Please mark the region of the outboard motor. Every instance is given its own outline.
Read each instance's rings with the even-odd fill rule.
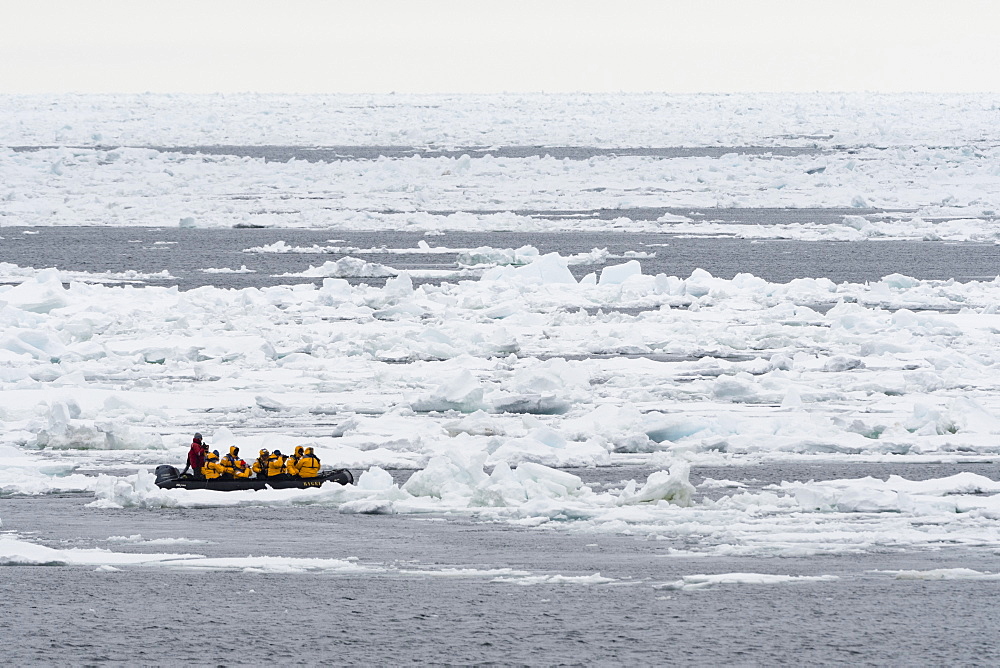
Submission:
[[[349,485],[354,483],[354,478],[352,473],[347,469],[337,469],[326,472],[327,480],[336,483],[343,485]]]
[[[176,486],[180,478],[178,470],[174,466],[166,465],[160,465],[155,470],[155,484],[161,488],[170,489]]]

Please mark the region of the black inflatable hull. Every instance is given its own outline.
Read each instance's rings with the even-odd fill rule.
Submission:
[[[354,483],[354,477],[348,469],[339,469],[321,472],[316,478],[300,478],[284,475],[269,478],[219,479],[208,480],[195,478],[189,475],[181,476],[177,468],[169,465],[161,465],[156,468],[156,486],[165,489],[205,489],[217,491],[259,490],[267,488],[280,489],[301,489],[319,487],[328,482],[345,485]]]

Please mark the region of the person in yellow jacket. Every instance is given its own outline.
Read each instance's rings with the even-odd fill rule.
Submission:
[[[224,474],[225,469],[220,463],[217,451],[213,451],[207,453],[205,462],[201,469],[202,473],[206,480],[211,480],[218,479]]]
[[[275,450],[268,459],[267,474],[268,477],[274,477],[282,475],[285,471],[285,458],[279,450]]]
[[[259,452],[259,456],[253,463],[251,468],[257,478],[268,478],[268,466],[270,455],[269,451],[265,449],[261,449]]]
[[[252,472],[250,467],[244,459],[239,459],[235,464],[234,477],[238,479],[249,478]]]
[[[285,463],[285,472],[292,476],[299,476],[299,461],[302,457],[304,453],[304,449],[302,445],[295,448],[294,454],[287,459]]]
[[[220,463],[224,470],[224,475],[232,478],[239,477],[248,477],[244,476],[237,475],[240,471],[240,462],[242,461],[239,456],[239,448],[236,446],[231,446],[227,455],[223,457]],[[245,469],[245,461],[244,466]]]
[[[312,447],[306,447],[303,456],[297,461],[298,475],[302,478],[313,478],[317,477],[321,466],[319,458],[315,455]]]

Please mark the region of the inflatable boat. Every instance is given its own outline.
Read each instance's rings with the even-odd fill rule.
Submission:
[[[219,491],[258,490],[269,488],[277,489],[308,488],[319,487],[327,482],[345,485],[354,483],[354,477],[348,469],[340,469],[321,471],[318,476],[311,478],[301,478],[285,474],[263,478],[216,479],[208,480],[195,477],[189,474],[182,475],[175,466],[161,465],[155,469],[155,484],[162,489],[205,489]]]

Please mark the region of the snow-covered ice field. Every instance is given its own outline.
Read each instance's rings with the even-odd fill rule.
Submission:
[[[4,225],[113,225],[229,227],[235,224],[353,229],[488,230],[608,229],[608,223],[588,217],[536,216],[535,212],[609,210],[651,207],[853,207],[872,216],[845,218],[841,224],[816,226],[806,215],[796,223],[749,230],[680,215],[619,217],[615,228],[764,238],[996,240],[994,219],[1000,206],[1000,180],[997,176],[998,100],[996,95],[647,95],[371,96],[5,96],[0,103],[0,218]],[[410,148],[411,157],[310,161],[310,147],[334,147],[323,155],[352,155],[361,146],[377,157],[379,146]],[[211,147],[208,153],[164,151],[166,147]],[[281,159],[267,161],[268,147],[284,147]],[[299,159],[288,160],[288,147],[300,147]]]
[[[1000,197],[1000,98],[987,95],[763,95],[190,97],[185,96],[0,96],[0,492],[18,521],[1,509],[0,565],[58,565],[112,578],[122,571],[241,574],[287,578],[444,579],[510,588],[567,587],[597,591],[625,586],[663,597],[736,587],[852,589],[865,577],[889,588],[918,580],[995,585],[1000,541],[1000,395],[1000,278],[931,280],[896,271],[876,280],[835,281],[808,273],[777,283],[732,268],[732,278],[642,269],[679,237],[870,245],[891,242],[996,244]],[[641,540],[645,566],[615,568],[615,559],[520,566],[511,552],[458,552],[452,562],[426,550],[415,567],[353,552],[342,542],[303,551],[264,540],[259,550],[224,532],[217,546],[196,527],[201,517],[251,519],[255,512],[275,520],[321,516],[325,526],[362,527],[394,514],[392,526],[419,532],[431,524],[537,537],[546,554],[565,539],[604,545],[619,557]],[[243,248],[244,262],[200,267],[216,284],[182,290],[164,265],[153,271],[123,261],[116,272],[10,262],[20,240],[53,226],[140,227],[145,241],[162,229],[256,227],[329,229],[329,242],[302,247],[285,240]],[[354,470],[356,486],[230,493],[159,490],[151,480],[155,464],[182,462],[194,430],[220,451],[236,444],[248,460],[259,450],[312,445],[325,464]],[[664,247],[544,253],[535,247],[457,247],[448,241],[457,232],[659,233]],[[266,147],[379,147],[409,147],[402,157],[272,160]],[[427,233],[414,247],[349,247],[336,232],[379,229]],[[308,255],[310,269],[264,276],[248,266],[254,257]],[[181,514],[191,525],[182,535],[144,537],[133,525]],[[710,214],[715,209],[781,209],[780,222],[735,223]],[[743,472],[805,466],[811,474],[761,482]],[[399,268],[413,254],[449,256],[447,269]],[[57,512],[70,512],[89,529],[45,528]],[[574,148],[590,157],[551,157],[545,147]],[[230,273],[258,286],[219,287]],[[107,539],[94,534],[95,517],[108,523]],[[44,512],[34,521],[25,509],[33,500]],[[817,660],[845,659],[827,647]],[[883,563],[889,553],[913,568]],[[833,465],[854,474],[823,475]]]

